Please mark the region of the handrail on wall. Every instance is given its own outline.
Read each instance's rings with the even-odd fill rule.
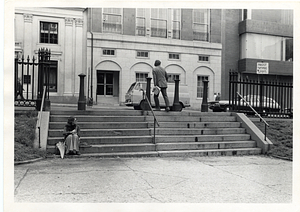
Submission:
[[[265,140],[266,142],[267,127],[268,126],[270,125],[266,122],[266,120],[262,118],[260,114],[258,113],[257,112],[244,98],[245,97],[241,96],[237,91],[238,96],[241,97],[241,98],[247,105],[248,106],[250,107],[255,114],[255,115],[259,117],[261,121],[262,120],[264,122],[265,126]]]
[[[156,144],[155,138],[156,136],[156,123],[159,127],[159,122],[158,122],[153,110],[150,102],[146,94],[145,95],[145,91],[142,89],[141,89],[143,92],[143,96],[144,96],[149,107],[151,111],[152,115],[154,118],[154,138],[153,143]]]
[[[45,96],[46,86],[44,86],[42,100],[40,109],[40,113],[38,115],[38,119],[37,126],[39,130],[39,148],[41,148],[40,139],[40,132],[41,120],[42,116],[41,116],[43,109]]]

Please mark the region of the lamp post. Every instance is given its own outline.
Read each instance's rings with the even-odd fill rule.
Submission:
[[[179,102],[179,82],[180,80],[178,79],[173,80],[175,81],[175,89],[174,96],[174,100],[172,108],[172,111],[181,111],[182,109],[182,108]]]

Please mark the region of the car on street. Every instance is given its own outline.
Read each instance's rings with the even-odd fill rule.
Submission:
[[[145,102],[144,95],[146,95],[146,89],[147,83],[145,82],[136,82],[132,83],[127,92],[125,95],[125,105],[131,107],[132,107],[137,110],[140,110],[145,109]],[[183,108],[190,107],[190,98],[187,85],[179,85],[179,103],[180,105],[178,109],[180,112]],[[174,98],[175,84],[171,83],[168,84],[167,92],[170,104],[170,107],[172,111],[172,108]],[[151,106],[155,107],[154,97],[153,88],[153,84],[151,84],[150,94],[150,98]],[[165,108],[165,102],[161,94],[160,93],[159,98],[160,106],[161,108]]]
[[[260,111],[261,106],[264,113],[273,112],[279,112],[281,109],[280,105],[273,99],[268,97],[262,96],[262,98],[261,99],[259,95],[247,95],[243,97],[256,111]],[[222,100],[218,101],[210,101],[209,104],[209,108],[214,112],[220,112],[225,111],[225,112],[230,110],[231,106],[229,102],[229,100]],[[249,107],[241,97],[236,103],[236,107],[240,110],[247,110],[251,109]]]

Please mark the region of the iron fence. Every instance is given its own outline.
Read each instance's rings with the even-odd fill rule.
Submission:
[[[42,48],[38,50],[38,60],[33,56],[31,60],[29,56],[25,59],[23,54],[19,57],[15,58],[15,72],[14,85],[15,91],[14,93],[15,97],[15,101],[14,105],[21,107],[35,107],[39,110],[43,93],[44,86],[46,86],[46,99],[49,100],[49,78],[50,58],[51,54],[50,50]]]
[[[241,98],[238,93],[262,116],[272,117],[287,118],[293,116],[293,83],[273,81],[263,79],[253,80],[249,80],[248,78],[237,72],[230,72],[229,87],[229,100],[230,110],[238,112],[242,112],[251,115],[254,113],[249,107]]]

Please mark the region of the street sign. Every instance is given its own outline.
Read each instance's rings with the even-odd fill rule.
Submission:
[[[265,62],[257,62],[257,74],[269,74],[269,64]]]

